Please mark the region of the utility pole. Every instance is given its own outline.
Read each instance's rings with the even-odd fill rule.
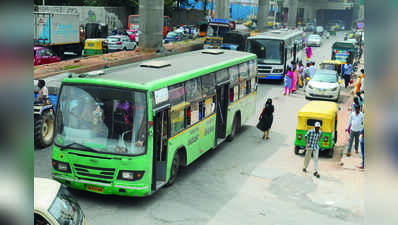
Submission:
[[[42,1],[43,5],[44,7],[45,5],[45,0]]]

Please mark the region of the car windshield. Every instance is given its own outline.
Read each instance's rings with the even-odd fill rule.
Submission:
[[[311,80],[318,82],[337,83],[337,78],[336,74],[330,73],[316,73],[312,79]]]
[[[58,192],[56,197],[48,210],[51,215],[56,219],[59,224],[64,225],[64,224],[71,225],[82,225],[83,221],[83,216],[84,216],[80,207],[76,201],[72,198],[70,194],[64,186],[61,186],[60,190]]]
[[[259,39],[250,39],[248,45],[248,51],[257,55],[258,58],[264,60],[265,63],[272,64],[282,64],[282,50],[281,52],[283,42],[279,40]]]
[[[114,88],[107,87],[89,86],[80,85],[76,86],[68,85],[64,85],[61,90],[56,117],[56,131],[55,144],[61,148],[72,144],[88,146],[80,150],[92,149],[99,152],[119,154],[137,155],[145,153],[146,137],[146,119],[147,115],[146,96],[144,92]]]

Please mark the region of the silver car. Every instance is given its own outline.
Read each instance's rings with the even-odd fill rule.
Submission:
[[[321,45],[321,39],[320,35],[314,34],[310,35],[309,35],[307,39],[307,46],[316,46],[320,47]]]
[[[305,91],[306,95],[306,99],[314,99],[312,98],[323,99],[332,100],[337,102],[339,98],[340,94],[341,86],[340,87],[341,82],[339,81],[339,77],[336,71],[332,70],[317,70],[313,77],[311,79],[306,87]]]

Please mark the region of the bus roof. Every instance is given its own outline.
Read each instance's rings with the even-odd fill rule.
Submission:
[[[247,39],[266,39],[283,40],[287,40],[292,37],[294,36],[301,35],[303,32],[299,30],[277,30],[273,31],[270,31],[258,34]]]
[[[63,82],[98,84],[111,85],[136,88],[137,89],[150,90],[154,90],[178,83],[184,80],[190,79],[219,70],[227,67],[231,65],[236,64],[256,58],[256,55],[246,52],[227,50],[222,50],[220,54],[209,54],[203,53],[204,49],[191,52],[163,57],[157,59],[140,62],[112,68],[104,71],[104,75],[80,78],[66,78]],[[158,64],[162,64],[163,62],[167,65],[160,68],[148,67],[144,67],[141,65]]]

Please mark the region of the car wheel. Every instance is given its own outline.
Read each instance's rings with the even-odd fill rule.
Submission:
[[[123,51],[127,51],[127,48],[125,47],[124,46]]]

